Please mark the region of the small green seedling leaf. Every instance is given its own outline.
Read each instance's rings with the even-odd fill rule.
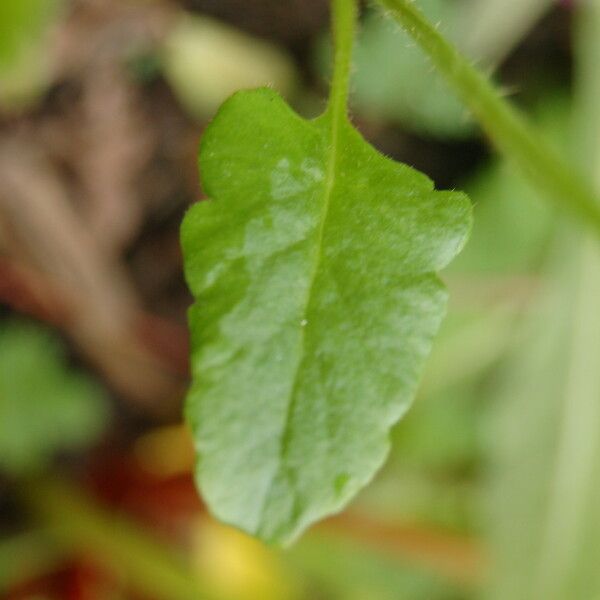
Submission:
[[[220,519],[271,542],[289,543],[314,521],[339,510],[371,479],[388,454],[390,428],[410,406],[425,359],[444,312],[446,292],[434,272],[444,267],[461,249],[470,228],[471,210],[467,197],[457,192],[435,192],[429,178],[378,153],[362,139],[347,119],[344,94],[334,80],[334,91],[327,112],[312,122],[296,115],[275,92],[265,89],[238,93],[225,103],[203,137],[200,155],[204,189],[213,200],[193,206],[181,229],[187,279],[196,301],[190,312],[193,384],[188,396],[187,417],[193,431],[198,455],[197,482],[210,509]]]
[[[46,331],[26,323],[12,321],[0,327],[0,472],[14,476],[30,475],[46,466],[56,452],[81,448],[92,441],[101,431],[107,418],[107,406],[101,389],[90,380],[69,368],[65,361],[60,343]]]
[[[52,71],[52,53],[47,50],[49,33],[61,15],[66,2],[62,0],[20,0],[16,1],[4,0],[0,4],[0,107],[4,110],[18,109],[36,100],[49,85]]]

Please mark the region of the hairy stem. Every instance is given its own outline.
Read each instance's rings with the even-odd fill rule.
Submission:
[[[335,45],[334,72],[328,108],[335,120],[346,116],[348,111],[348,103],[353,45],[355,35],[357,15],[357,7],[356,0],[332,0],[332,20]]]
[[[563,160],[526,119],[522,114],[509,104],[487,78],[476,69],[428,21],[410,0],[377,0],[425,51],[440,72],[470,110],[501,153],[512,159],[537,188],[553,199],[568,212],[594,228],[596,234],[600,236],[600,207],[593,187],[585,177],[579,175],[573,165]]]

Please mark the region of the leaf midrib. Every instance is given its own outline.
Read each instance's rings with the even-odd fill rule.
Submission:
[[[259,528],[263,520],[264,511],[271,494],[273,483],[284,465],[289,443],[291,418],[295,407],[299,382],[299,376],[305,354],[306,331],[310,324],[307,318],[317,276],[322,259],[322,250],[324,239],[324,232],[337,180],[340,155],[340,139],[343,128],[347,121],[347,111],[345,103],[333,103],[327,111],[313,123],[317,126],[329,120],[330,132],[328,139],[329,143],[329,156],[326,173],[323,199],[316,239],[315,248],[306,296],[304,300],[299,326],[300,326],[299,350],[297,363],[289,396],[283,431],[280,438],[280,446],[278,466],[272,477],[267,491],[264,496],[263,504],[260,511]],[[307,322],[303,327],[302,322]]]

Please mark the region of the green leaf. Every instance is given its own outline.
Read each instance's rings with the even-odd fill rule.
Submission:
[[[19,322],[11,322],[0,329],[0,470],[13,475],[25,475],[44,467],[56,451],[77,449],[91,442],[101,430],[106,420],[106,407],[102,392],[92,381],[68,368],[59,342],[45,331],[34,326]]]
[[[64,0],[22,0],[14,1],[0,1],[0,105],[3,109],[17,107],[33,100],[45,89],[49,82],[51,67],[51,55],[46,51],[48,32],[59,16],[64,4]]]
[[[266,89],[239,93],[226,102],[204,135],[200,155],[204,189],[213,201],[199,203],[188,212],[182,231],[187,280],[196,300],[191,312],[193,385],[188,397],[187,418],[193,430],[199,455],[197,481],[214,515],[268,541],[289,542],[315,520],[341,509],[370,479],[386,458],[389,430],[408,408],[444,312],[446,292],[434,272],[444,267],[462,247],[470,227],[470,203],[464,194],[435,191],[429,178],[374,151],[333,107],[315,121],[302,120],[272,91]]]

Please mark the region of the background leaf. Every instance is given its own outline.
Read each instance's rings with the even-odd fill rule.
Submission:
[[[244,33],[208,17],[182,13],[167,37],[161,55],[161,60],[165,75],[185,107],[200,120],[211,117],[223,102],[237,90],[269,85],[286,97],[292,94],[297,85],[298,76],[291,58],[281,49],[260,39]]]
[[[78,449],[92,441],[103,428],[107,414],[102,391],[88,378],[69,370],[59,342],[45,331],[34,326],[16,321],[5,325],[0,330],[0,470],[13,475],[28,474],[46,465],[57,451]]]
[[[364,114],[387,118],[422,133],[444,137],[465,137],[474,132],[475,128],[465,108],[434,69],[429,60],[407,35],[391,20],[386,18],[379,10],[369,13],[361,29],[355,53],[353,102],[357,110]],[[445,33],[451,32],[456,29],[457,13],[453,3],[442,0],[419,0],[419,6],[433,22],[440,23]]]
[[[600,420],[600,376],[598,368],[600,349],[600,320],[597,303],[600,296],[600,245],[590,232],[575,232],[565,224],[548,267],[548,281],[529,322],[527,343],[522,343],[505,375],[504,386],[490,424],[492,471],[489,523],[497,567],[488,597],[495,598],[566,600],[572,598],[595,598],[600,594],[597,541],[600,530],[599,444],[598,427]],[[598,105],[600,90],[597,63],[600,56],[600,2],[595,0],[580,7],[577,20],[576,94],[572,112],[577,144],[565,144],[588,170],[591,182],[600,190],[598,168],[600,158]]]
[[[598,405],[600,383],[596,366],[600,333],[596,302],[600,289],[600,269],[597,244],[588,238],[582,246],[569,235],[557,249],[545,296],[541,296],[513,358],[505,372],[503,382],[489,426],[488,439],[496,441],[491,447],[493,484],[491,489],[489,518],[497,565],[489,598],[551,598],[594,597],[592,590],[600,590],[593,550],[598,532],[597,446]],[[513,426],[517,419],[521,427]]]
[[[64,0],[20,0],[17,2],[7,1],[0,3],[0,107],[8,108],[19,106],[34,99],[47,86],[49,78],[50,60],[45,43],[49,29],[56,20],[62,8]]]

